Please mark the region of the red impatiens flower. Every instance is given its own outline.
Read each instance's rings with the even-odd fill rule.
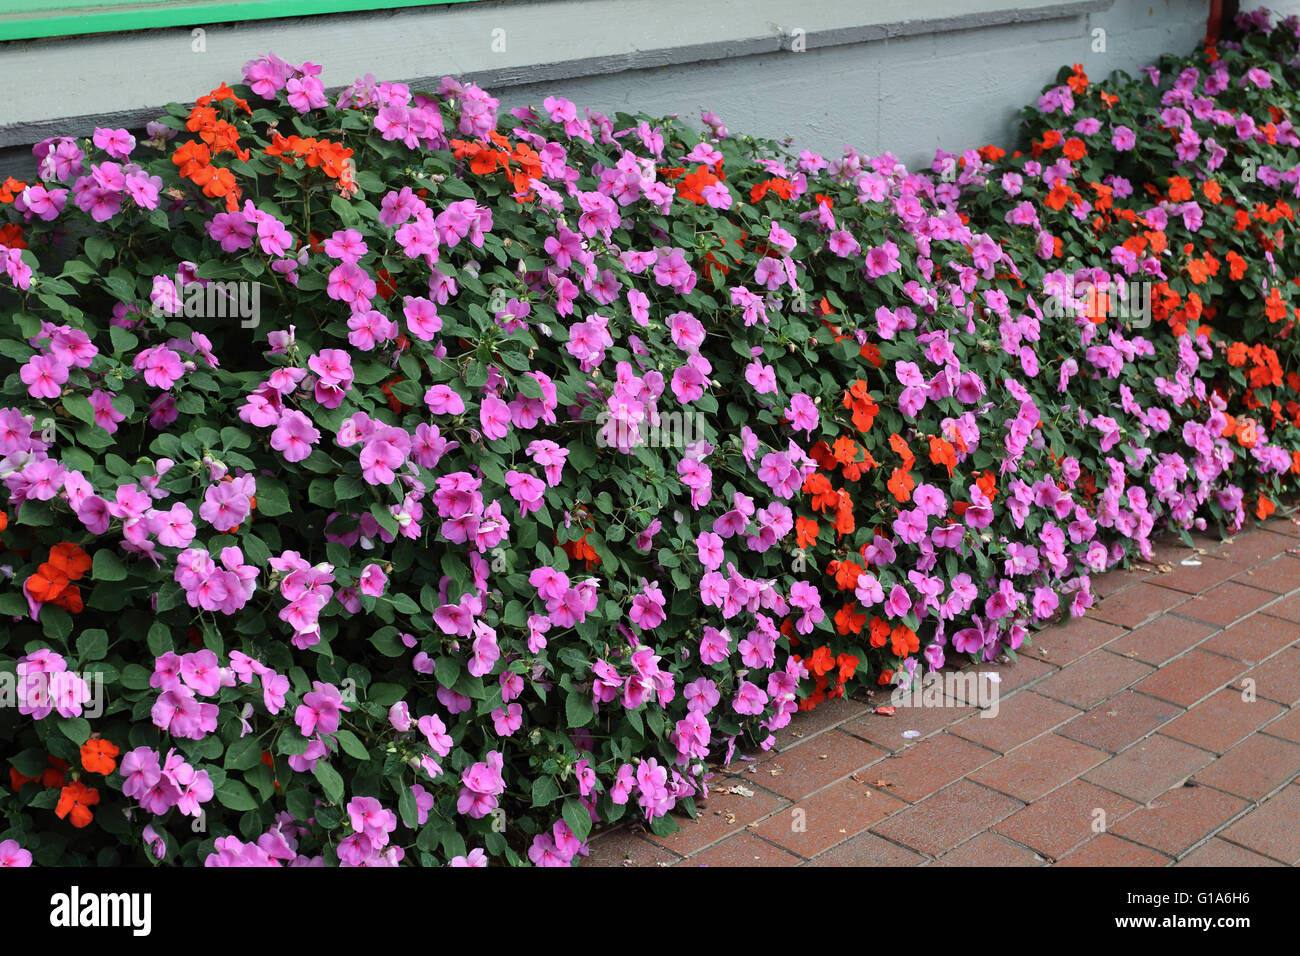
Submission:
[[[107,739],[92,737],[80,749],[82,765],[86,771],[106,775],[111,774],[116,766],[116,758],[120,752],[118,747]]]
[[[93,820],[93,814],[90,808],[99,802],[99,794],[95,788],[89,788],[79,781],[63,786],[55,812],[60,819],[68,818],[74,827],[83,828]]]

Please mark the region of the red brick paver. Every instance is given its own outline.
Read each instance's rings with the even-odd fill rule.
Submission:
[[[621,866],[1138,866],[1300,866],[1300,522],[1279,518],[1222,543],[1197,534],[1192,550],[1173,537],[1154,542],[1153,558],[1094,578],[1098,602],[1087,614],[1036,632],[1017,658],[973,666],[979,686],[996,694],[996,717],[971,705],[957,686],[935,706],[898,707],[892,717],[873,712],[888,701],[887,690],[826,702],[777,733],[774,750],[714,772],[710,800],[697,802],[698,820],[679,818],[680,831],[661,838],[636,821],[593,835],[586,865]]]
[[[1216,755],[1186,743],[1156,733],[1135,744],[1095,769],[1084,774],[1084,779],[1145,804],[1166,791],[1180,785],[1197,771],[1214,760]]]
[[[936,856],[993,826],[1022,807],[1020,801],[964,780],[956,784],[904,809],[871,829],[879,835],[924,854]]]
[[[951,733],[1003,754],[1064,723],[1079,713],[1078,709],[1043,696],[1031,690],[1021,690],[1000,703],[996,717],[975,716],[967,718],[951,728]]]
[[[650,842],[641,835],[630,829],[620,828],[605,833],[592,841],[589,856],[585,865],[608,866],[648,867],[673,864],[679,860],[678,856]]]
[[[1159,614],[1175,607],[1187,600],[1187,595],[1161,586],[1157,583],[1142,582],[1104,599],[1089,612],[1089,617],[1126,628],[1137,627]]]
[[[801,798],[818,790],[835,780],[845,777],[885,756],[885,752],[857,738],[838,730],[816,736],[807,742],[776,755],[763,762],[756,770],[765,787],[792,800]],[[779,774],[773,775],[769,772],[778,770]]]
[[[1238,583],[1267,590],[1279,594],[1287,594],[1300,586],[1300,556],[1282,554],[1254,568],[1247,570],[1233,579]]]
[[[1037,683],[1034,690],[1038,693],[1081,709],[1093,706],[1146,677],[1154,671],[1151,666],[1113,653],[1108,648],[1088,655]]]
[[[1083,781],[1075,780],[1009,817],[995,827],[998,832],[1034,849],[1055,861],[1099,832],[1103,832],[1137,809],[1138,805],[1132,801]]]
[[[1281,866],[1282,864],[1216,837],[1195,849],[1175,865],[1189,867],[1259,866]]]
[[[1277,595],[1271,592],[1233,582],[1227,582],[1189,599],[1179,608],[1180,614],[1206,623],[1225,626],[1245,617],[1275,600]]]
[[[991,867],[1036,866],[1046,865],[1047,861],[1031,850],[994,833],[985,831],[953,850],[943,855],[939,860],[940,865],[962,867]]]
[[[1294,742],[1300,743],[1300,707],[1296,707],[1263,727],[1263,733],[1273,737],[1277,737]]]
[[[677,864],[681,866],[738,867],[757,866],[795,866],[801,862],[800,858],[749,833],[742,833],[727,839]]]
[[[1264,612],[1266,615],[1290,621],[1294,623],[1300,623],[1300,594],[1293,592],[1290,596],[1267,607]]]
[[[1162,732],[1172,737],[1220,754],[1224,753],[1239,741],[1257,730],[1283,710],[1279,705],[1262,699],[1247,701],[1239,690],[1224,689],[1168,724]]]
[[[1056,734],[1045,734],[969,775],[970,779],[1026,802],[1037,800],[1061,785],[1062,781],[1071,779],[1105,761],[1109,754]]]
[[[1249,663],[1256,663],[1270,657],[1288,645],[1295,643],[1300,634],[1299,619],[1291,621],[1272,615],[1278,605],[1272,605],[1263,613],[1254,614],[1210,638],[1199,646],[1204,650]]]
[[[1222,835],[1228,841],[1288,865],[1300,864],[1300,828],[1295,825],[1300,816],[1300,784],[1294,783],[1225,830]]]
[[[1033,646],[1024,651],[1023,655],[1059,666],[1064,666],[1124,635],[1125,628],[1088,616],[1068,620],[1053,628],[1035,635]]]
[[[949,734],[941,734],[908,748],[896,757],[871,767],[862,775],[865,780],[879,788],[910,802],[918,801],[999,758],[996,752]]]
[[[1259,800],[1300,774],[1300,745],[1261,734],[1255,734],[1247,738],[1197,773],[1193,779],[1197,782],[1251,800]]]
[[[1151,622],[1130,632],[1109,645],[1107,649],[1118,654],[1159,667],[1199,644],[1216,631],[1214,626],[1172,614],[1165,614]]]
[[[737,781],[744,789],[724,780],[721,790],[713,793],[708,801],[697,808],[697,819],[684,818],[679,820],[680,830],[663,838],[647,832],[646,839],[683,856],[699,851],[790,805],[784,798],[757,788],[752,781],[746,779]]]
[[[1187,707],[1227,685],[1248,667],[1242,662],[1196,649],[1170,662],[1136,685],[1136,689],[1151,696]]]
[[[1182,713],[1183,709],[1173,704],[1130,690],[1100,704],[1080,715],[1062,728],[1061,733],[1082,743],[1115,753],[1125,749]]]
[[[1172,858],[1149,848],[1114,836],[1108,833],[1102,833],[1068,854],[1059,861],[1056,865],[1074,867],[1096,866],[1161,867],[1171,864]]]
[[[1245,675],[1235,686],[1245,688],[1244,680],[1254,681],[1254,690],[1260,697],[1292,707],[1300,703],[1300,647],[1293,646],[1285,649]]]
[[[755,833],[772,843],[806,858],[815,856],[860,833],[905,805],[903,801],[850,779],[831,786],[772,816],[755,828]]]
[[[1233,819],[1249,805],[1246,801],[1204,786],[1183,786],[1168,791],[1114,825],[1113,832],[1117,835],[1168,854],[1177,855],[1184,853]]]
[[[846,867],[869,866],[917,866],[926,862],[925,857],[871,833],[864,833],[837,845],[834,849],[821,854],[809,861],[809,866]]]

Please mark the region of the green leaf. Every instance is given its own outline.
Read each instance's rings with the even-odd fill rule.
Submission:
[[[395,609],[404,614],[411,615],[418,614],[420,610],[419,606],[414,600],[404,593],[397,592],[386,596],[386,599],[393,605]]]
[[[680,828],[676,821],[669,815],[665,814],[652,820],[650,826],[651,832],[657,836],[666,837],[676,832]]]
[[[123,687],[129,690],[143,690],[150,687],[151,673],[139,664],[128,664],[121,671],[121,682]]]
[[[348,500],[364,496],[367,492],[368,484],[358,475],[342,475],[334,481],[333,486],[334,495],[338,501]]]
[[[77,653],[82,662],[95,661],[101,660],[106,656],[109,642],[107,632],[102,629],[90,629],[85,631],[77,638]]]
[[[160,621],[156,621],[150,627],[147,637],[147,644],[150,652],[156,658],[175,650],[174,643],[169,627]]]
[[[547,806],[556,800],[559,795],[559,790],[553,778],[547,774],[534,779],[532,786],[532,806],[537,807]]]
[[[453,687],[460,675],[460,664],[452,657],[440,657],[435,662],[435,677],[443,687]]]
[[[0,615],[15,617],[27,614],[27,607],[25,599],[19,594],[14,592],[6,592],[0,595]]]
[[[409,786],[397,786],[399,813],[403,822],[408,828],[415,829],[418,825],[418,807],[414,793]]]
[[[241,771],[253,768],[260,762],[262,749],[259,739],[250,734],[235,741],[229,745],[222,765],[228,770],[237,770]]]
[[[91,263],[97,267],[101,265],[104,261],[113,257],[115,253],[116,247],[113,243],[106,239],[98,236],[89,236],[85,242],[85,252]]]
[[[371,638],[371,643],[384,655],[391,658],[397,658],[403,656],[407,650],[400,639],[397,628],[390,626],[386,626],[375,633]]]
[[[331,208],[344,226],[352,226],[356,224],[360,221],[360,217],[358,213],[347,200],[340,195],[335,194],[331,199]]]
[[[289,812],[296,821],[305,821],[313,815],[315,802],[310,792],[304,789],[290,790],[286,797],[286,805]]]
[[[576,729],[586,726],[594,716],[594,711],[589,694],[580,692],[576,690],[571,690],[566,699],[566,719],[569,727]]]
[[[225,781],[215,791],[215,796],[220,803],[229,809],[237,811],[246,811],[255,810],[258,805],[252,794],[244,783],[228,776]]]
[[[81,717],[73,717],[69,718],[60,718],[57,723],[62,734],[79,747],[89,739],[91,731],[91,727],[88,721]]]
[[[347,729],[340,729],[336,734],[336,738],[344,752],[358,760],[365,761],[370,760],[370,755],[366,747],[356,735]]]
[[[255,494],[257,513],[268,517],[272,517],[288,513],[290,508],[287,492],[282,484],[276,480],[263,477],[258,478]]]
[[[565,800],[562,810],[562,815],[573,834],[579,841],[584,841],[589,834],[592,826],[589,811],[577,799],[570,797]]]
[[[403,405],[414,407],[420,405],[424,390],[416,381],[407,380],[390,385],[390,390],[394,398]]]
[[[71,633],[73,626],[73,621],[71,616],[67,611],[60,607],[45,605],[42,611],[42,621],[44,625],[46,637],[61,642],[66,642]],[[24,510],[31,505],[28,501],[24,506]]]
[[[35,778],[40,776],[48,766],[47,755],[44,750],[37,748],[29,748],[8,759],[10,763],[20,774],[27,777]]]
[[[321,786],[326,798],[330,803],[337,804],[341,803],[344,793],[344,785],[342,777],[331,765],[322,760],[318,760],[312,773]]]
[[[177,397],[176,404],[177,410],[183,414],[190,415],[198,415],[203,413],[206,407],[203,398],[191,392],[183,392]]]
[[[376,704],[382,707],[390,707],[405,696],[406,690],[403,686],[390,683],[378,682],[370,685],[366,692],[366,698],[368,702]]]
[[[92,580],[109,582],[125,580],[127,574],[127,568],[112,549],[107,547],[101,547],[94,555],[92,567]]]
[[[118,326],[111,326],[109,330],[111,340],[115,354],[121,354],[133,351],[138,345],[138,338],[126,330]]]
[[[516,380],[520,393],[528,398],[535,399],[541,399],[543,396],[542,388],[538,381],[532,376],[525,375],[520,377]]]
[[[86,397],[76,394],[70,394],[63,397],[64,408],[74,417],[88,424],[94,424],[94,410]]]
[[[52,511],[48,503],[44,501],[28,499],[24,503],[17,516],[17,523],[31,527],[47,527],[52,525],[54,520]]]

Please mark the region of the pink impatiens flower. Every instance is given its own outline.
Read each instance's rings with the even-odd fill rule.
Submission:
[[[388,579],[382,568],[378,564],[370,563],[363,570],[359,582],[359,588],[362,594],[374,597],[382,597]]]
[[[236,527],[248,517],[251,511],[250,499],[256,490],[252,476],[243,476],[234,480],[214,482],[206,488],[204,501],[199,510],[199,516],[219,531],[229,531]],[[121,488],[117,497],[122,498]],[[114,516],[123,517],[122,513]]]
[[[54,399],[61,394],[62,386],[68,379],[69,367],[53,356],[37,354],[20,368],[20,378],[28,387],[29,394],[34,398]]]
[[[404,310],[408,328],[413,335],[424,341],[431,341],[442,328],[442,321],[437,312],[437,306],[427,298],[407,296],[405,299]],[[434,386],[449,390],[446,386]]]
[[[768,695],[760,688],[748,681],[742,680],[732,705],[736,713],[747,715],[754,715],[761,714],[768,702]]]
[[[484,436],[490,440],[495,440],[503,438],[507,435],[511,426],[511,419],[509,407],[505,402],[493,395],[486,395],[480,405],[480,422],[482,426]]]
[[[92,141],[96,147],[103,150],[114,159],[127,159],[136,144],[135,138],[125,129],[116,129],[96,128],[93,133]]]
[[[397,823],[396,814],[384,808],[377,799],[370,797],[354,797],[347,805],[346,809],[354,831],[364,835],[374,844],[381,847],[388,843],[390,834],[396,829]]]
[[[314,681],[313,686],[314,690],[304,695],[303,702],[295,712],[294,719],[304,737],[311,737],[316,734],[330,735],[338,731],[340,711],[350,711],[349,707],[344,706],[341,692],[332,684]]]
[[[774,366],[766,365],[758,358],[746,366],[745,375],[746,379],[758,394],[776,393],[777,389],[775,370]]]
[[[117,431],[118,423],[124,420],[126,416],[115,408],[112,402],[114,393],[104,391],[100,389],[94,389],[89,397],[89,401],[94,413],[95,424],[104,429],[107,433],[112,434]]]
[[[522,707],[517,703],[511,703],[505,708],[496,708],[492,711],[491,716],[496,733],[500,736],[506,737],[510,736],[522,726]]]
[[[812,399],[804,393],[797,393],[791,396],[789,406],[783,411],[794,429],[805,431],[810,437],[813,428],[817,427],[819,420],[818,410]]]
[[[179,354],[166,346],[155,346],[144,350],[137,355],[133,363],[135,370],[144,372],[144,379],[147,384],[160,389],[167,390],[183,375],[184,369]]]
[[[476,819],[486,816],[497,807],[498,798],[505,790],[505,783],[502,773],[504,759],[503,754],[498,751],[492,751],[488,753],[486,761],[475,763],[463,772],[462,778],[463,787],[458,798],[457,811]]]
[[[313,446],[319,441],[321,434],[304,413],[296,410],[290,410],[283,413],[270,439],[271,447],[282,452],[286,461],[291,462],[302,461],[311,455]]]
[[[540,510],[544,501],[545,483],[534,476],[514,470],[506,472],[506,483],[511,496],[519,503],[521,516]]]
[[[0,868],[10,867],[15,868],[25,868],[32,866],[32,857],[30,852],[20,847],[16,840],[9,839],[0,843]]]
[[[465,413],[465,404],[460,395],[448,385],[434,385],[427,390],[424,397],[425,404],[433,414],[457,415]]]

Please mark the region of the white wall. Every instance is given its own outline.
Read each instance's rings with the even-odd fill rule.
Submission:
[[[700,108],[712,109],[733,129],[772,138],[792,137],[796,145],[837,153],[846,142],[873,153],[891,150],[911,167],[930,163],[937,147],[958,151],[990,142],[1012,143],[1019,109],[1034,100],[1062,65],[1082,62],[1089,75],[1097,79],[1118,68],[1133,72],[1164,52],[1189,52],[1205,37],[1209,0],[1116,0],[1108,11],[1031,23],[1005,24],[789,53],[785,52],[509,89],[500,94],[511,105],[539,101],[554,91],[592,108],[697,115]],[[1106,52],[1093,53],[1093,29],[1106,30]]]
[[[269,49],[294,61],[307,58],[325,64],[327,85],[340,85],[369,70],[382,79],[409,80],[467,73],[500,97],[505,108],[558,94],[595,109],[697,117],[701,108],[713,109],[731,128],[833,153],[849,142],[872,153],[890,149],[911,166],[928,164],[934,150],[1013,142],[1016,115],[1065,64],[1081,62],[1094,79],[1120,68],[1132,72],[1164,52],[1189,52],[1204,38],[1210,0],[821,0],[814,6],[795,0],[520,0],[207,27],[205,53],[193,53],[188,29],[0,44],[0,174],[31,174],[26,144],[52,134],[86,135],[96,121],[138,125],[167,99],[191,100],[224,79],[237,81],[242,62]],[[507,52],[491,52],[491,30],[506,29]],[[791,50],[796,29],[804,31],[804,52]],[[1105,50],[1097,50],[1094,30],[1105,30]],[[1300,0],[1284,0],[1285,12],[1300,12]]]

